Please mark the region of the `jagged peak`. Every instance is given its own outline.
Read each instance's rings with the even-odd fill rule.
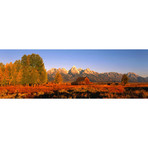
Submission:
[[[68,71],[64,68],[60,68],[57,70],[61,73],[68,73]]]
[[[53,68],[52,68],[46,72],[49,73],[51,74],[54,73],[59,69]]]
[[[82,71],[83,69],[82,68],[78,68],[78,71]]]
[[[88,76],[91,82],[92,81],[96,82],[100,82],[105,81],[103,82],[112,81],[116,81],[120,82],[122,77],[122,75],[126,73],[128,76],[130,80],[130,82],[148,82],[148,77],[146,78],[142,77],[138,75],[133,72],[127,72],[123,73],[115,72],[107,72],[99,73],[95,71],[93,71],[88,68],[85,69],[79,68],[77,70],[76,66],[74,66],[69,70],[64,69],[66,68],[52,68],[48,71],[47,71],[49,75],[51,78],[52,79],[53,79],[57,71],[59,71],[62,75],[64,80],[65,78],[65,81],[75,81],[73,80],[77,77],[81,77]]]
[[[79,70],[75,67],[77,66],[73,66],[69,71],[69,73],[74,74],[79,74]]]
[[[87,67],[84,71],[84,73],[89,74],[94,74],[94,71],[93,71],[88,68]]]
[[[77,69],[75,65],[70,69]]]
[[[92,71],[88,68],[86,68],[87,71]]]
[[[66,70],[67,71],[65,68],[62,68],[62,70]]]

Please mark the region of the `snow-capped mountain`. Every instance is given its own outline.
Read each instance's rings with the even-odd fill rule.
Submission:
[[[78,69],[74,66],[68,71],[68,74],[79,74],[80,73]]]
[[[100,73],[90,70],[89,68],[85,69],[79,68],[77,70],[76,66],[74,66],[69,70],[64,69],[66,68],[57,68],[59,69],[53,68],[47,71],[49,81],[53,81],[55,76],[57,72],[61,73],[62,76],[64,81],[67,82],[67,81],[71,82],[76,80],[79,77],[83,77],[87,76],[90,80],[90,81],[95,82],[120,82],[123,74],[115,72],[112,72]],[[130,73],[127,73],[128,78],[129,76],[129,81],[132,82],[148,82],[148,77],[146,78],[140,76],[132,72],[128,72]]]

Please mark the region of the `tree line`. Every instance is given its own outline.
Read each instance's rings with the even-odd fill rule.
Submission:
[[[0,86],[11,85],[34,85],[43,84],[47,82],[47,75],[46,70],[44,65],[43,60],[38,54],[33,54],[29,55],[25,55],[20,59],[22,60],[17,60],[13,63],[11,62],[4,65],[3,63],[0,63]]]
[[[39,85],[43,84],[48,83],[46,70],[44,65],[43,60],[38,54],[32,54],[30,55],[25,55],[20,59],[22,60],[17,60],[13,63],[11,62],[4,65],[3,63],[0,63],[0,86],[13,85]],[[55,76],[55,78],[54,82],[58,84],[61,83],[62,83],[63,80],[61,75],[58,71]],[[124,85],[126,85],[127,84],[129,79],[125,73],[122,77],[121,83]]]

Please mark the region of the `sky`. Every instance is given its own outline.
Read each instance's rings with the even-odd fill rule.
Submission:
[[[66,68],[68,71],[72,66],[76,66],[78,68],[87,69],[85,68],[90,68],[90,69],[100,73],[105,72],[117,72],[122,73],[133,72],[139,75],[144,77],[148,77],[148,50],[0,50],[0,62],[4,63],[5,64],[11,62],[15,62],[15,60],[19,60],[25,54],[27,55],[32,53],[39,54],[42,58],[44,62],[46,70],[48,70],[52,68]]]

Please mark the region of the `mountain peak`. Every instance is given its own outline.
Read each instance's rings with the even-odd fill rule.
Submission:
[[[64,68],[60,68],[57,70],[61,73],[67,74],[69,72]]]
[[[69,71],[70,74],[79,74],[79,72],[77,68],[75,67],[77,66],[73,66]]]
[[[133,72],[128,72],[127,75],[133,77],[138,77],[138,75]]]
[[[92,71],[88,68],[87,67],[84,71],[84,73],[89,74],[93,74],[95,72],[93,71]]]
[[[78,68],[78,70],[80,73],[83,69],[82,68]]]
[[[52,68],[46,72],[50,73],[48,74],[52,74],[58,71],[57,70],[56,68]]]
[[[90,71],[92,71],[88,68],[85,70]]]
[[[77,70],[76,66],[74,66],[69,70],[64,69],[66,68],[57,68],[59,69],[53,68],[48,71],[47,70],[49,81],[54,80],[55,76],[58,70],[62,75],[63,79],[66,82],[75,81],[78,77],[82,77],[86,76],[91,80],[89,81],[96,82],[121,82],[121,81],[123,74],[124,73],[110,72],[100,73],[93,71],[88,68],[85,69],[79,68]],[[127,72],[129,73],[125,73],[127,74],[129,78],[129,82],[148,82],[148,78],[144,78],[132,72]]]
[[[74,64],[72,68],[76,68],[77,69],[75,65]]]

